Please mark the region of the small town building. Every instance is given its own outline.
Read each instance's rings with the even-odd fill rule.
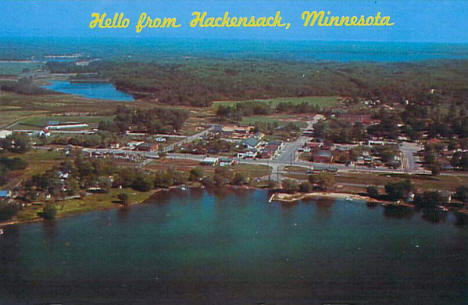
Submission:
[[[0,130],[0,139],[4,139],[9,136],[12,135],[12,131],[8,130]]]
[[[219,160],[219,165],[222,167],[232,166],[234,164],[234,160],[226,157],[220,157]]]
[[[248,138],[242,141],[242,144],[245,148],[250,149],[256,149],[259,145],[260,141],[256,138],[250,137],[252,138]]]
[[[127,143],[127,147],[131,148],[129,149],[134,149],[138,146],[144,143],[143,141],[131,141]]]
[[[255,158],[257,156],[257,152],[254,148],[254,150],[249,150],[245,152],[239,153],[237,155],[238,158],[246,159],[247,158]]]
[[[1,199],[10,198],[12,194],[10,190],[0,190],[0,197]]]
[[[201,165],[214,166],[216,166],[219,162],[219,158],[215,157],[208,157],[204,158],[201,162]]]
[[[45,126],[50,130],[68,129],[81,128],[87,128],[88,126],[88,124],[84,123],[68,123],[64,124],[61,124]]]

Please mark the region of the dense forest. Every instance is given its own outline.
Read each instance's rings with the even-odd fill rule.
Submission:
[[[309,62],[250,59],[191,59],[164,62],[92,61],[88,66],[78,66],[73,63],[55,62],[48,62],[45,67],[53,73],[96,73],[100,77],[109,79],[121,90],[157,100],[162,103],[182,105],[207,106],[214,100],[238,100],[259,98],[315,96],[344,96],[353,98],[358,97],[375,100],[380,100],[385,103],[400,103],[406,100],[418,100],[424,98],[431,89],[436,89],[442,102],[455,100],[465,102],[468,98],[468,60],[437,60],[415,63]]]

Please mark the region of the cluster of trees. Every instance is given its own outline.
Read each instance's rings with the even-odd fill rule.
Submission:
[[[15,133],[13,134],[8,136],[3,139],[0,140],[0,147],[7,151],[15,153],[24,153],[28,151],[32,148],[32,145],[30,137],[26,135],[19,133]]]
[[[395,168],[397,168],[401,165],[400,161],[396,160],[395,157],[399,154],[399,150],[397,145],[377,145],[379,146],[374,146],[371,151],[373,155],[380,157],[380,160],[388,166]]]
[[[33,82],[31,76],[26,78],[22,78],[16,81],[0,81],[0,90],[5,91],[28,95],[48,94],[52,94],[55,92],[36,86]]]
[[[10,158],[6,157],[0,157],[0,185],[6,184],[7,180],[7,175],[9,171],[17,170],[21,170],[25,169],[28,165],[28,164],[24,159],[17,157]]]
[[[123,106],[119,106],[116,111],[113,121],[100,121],[98,128],[101,130],[106,130],[112,132],[124,132],[130,129],[133,131],[145,132],[153,134],[158,133],[171,133],[180,129],[189,116],[188,112],[184,110],[159,107],[148,109],[134,109]]]
[[[454,153],[450,161],[451,165],[455,168],[458,168],[465,171],[468,171],[468,152],[462,152],[458,151]]]
[[[110,132],[106,131],[100,131],[96,133],[88,135],[77,135],[72,137],[64,136],[57,136],[48,138],[46,142],[50,144],[64,145],[68,145],[68,144],[77,146],[88,147],[97,147],[102,148],[109,147],[111,143],[120,142],[121,138],[118,137],[114,134]]]
[[[18,206],[15,204],[6,200],[0,200],[0,221],[5,221],[10,219],[15,216],[18,212]]]
[[[387,183],[385,186],[385,190],[389,199],[393,201],[401,200],[405,200],[407,199],[410,192],[415,188],[409,179],[405,179],[397,182]]]
[[[314,137],[317,138],[336,143],[350,143],[358,141],[362,141],[366,139],[366,130],[363,124],[359,122],[352,124],[346,121],[337,119],[333,119],[325,121],[321,120],[314,125]]]
[[[397,139],[401,133],[398,125],[401,121],[399,116],[395,113],[391,113],[386,111],[382,111],[376,114],[376,119],[380,119],[380,123],[371,125],[367,127],[367,133],[372,136],[383,137],[389,139]]]
[[[422,96],[418,99],[406,105],[404,111],[400,113],[401,120],[405,125],[405,132],[411,139],[416,140],[421,139],[426,132],[429,138],[441,137],[449,139],[456,138],[468,138],[468,114],[466,110],[467,106],[466,101],[464,103],[462,98],[443,101],[443,98],[436,94]],[[448,105],[448,109],[444,110]]]
[[[213,176],[207,176],[203,177],[203,168],[196,168],[192,169],[190,173],[189,180],[194,181],[199,181],[207,187],[218,187],[223,186],[228,184],[232,185],[236,185],[240,186],[249,184],[251,181],[250,177],[244,173],[233,171],[231,169],[224,167],[216,167],[215,171]]]
[[[304,181],[300,183],[294,179],[282,179],[281,184],[282,190],[288,193],[292,193],[301,192],[305,193],[310,192],[317,189],[320,190],[325,191],[333,187],[335,183],[335,178],[332,174],[325,172],[319,172],[321,173],[310,175],[308,177],[308,181]]]
[[[468,201],[468,186],[461,186],[456,189],[456,194],[455,192],[454,198],[459,200],[464,203],[467,203]]]
[[[440,173],[441,165],[441,160],[444,159],[443,153],[445,149],[453,149],[457,147],[450,142],[448,145],[442,142],[438,143],[432,144],[427,144],[424,146],[423,157],[424,162],[427,167],[431,169],[432,173],[436,175]],[[455,151],[449,161],[451,166],[456,169],[468,170],[468,152],[459,151]]]
[[[284,139],[288,138],[292,138],[298,134],[300,130],[299,126],[293,122],[289,122],[285,124],[283,122],[282,124],[276,121],[272,122],[264,122],[258,121],[254,123],[254,127],[251,131],[254,133],[261,132],[266,135]]]
[[[275,106],[271,103],[260,101],[248,101],[244,102],[235,103],[234,106],[228,105],[219,105],[216,111],[216,115],[219,120],[241,121],[244,116],[265,115],[276,113],[316,113],[321,112],[320,106],[305,102],[301,103],[281,102]]]

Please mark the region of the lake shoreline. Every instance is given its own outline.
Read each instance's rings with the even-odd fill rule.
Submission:
[[[355,194],[349,193],[327,192],[319,192],[299,193],[295,193],[291,194],[287,193],[277,192],[271,196],[269,201],[270,203],[274,201],[284,203],[292,203],[297,202],[301,200],[307,199],[322,198],[339,199],[352,200],[358,200],[367,202],[372,203],[376,203],[384,205],[388,204],[392,204],[392,202],[373,198],[372,197]]]
[[[227,190],[261,190],[274,192],[269,198],[268,203],[272,203],[274,201],[282,203],[282,204],[293,203],[306,199],[343,199],[352,198],[352,200],[361,200],[369,203],[390,204],[391,202],[380,200],[365,196],[349,193],[319,192],[286,194],[288,193],[276,192],[271,189],[248,186],[225,185],[223,188]],[[135,205],[144,204],[147,200],[160,193],[167,192],[180,189],[184,187],[188,189],[197,189],[205,191],[210,190],[202,185],[187,185],[185,186],[173,186],[166,188],[160,188],[150,191],[148,196],[141,200],[130,203],[126,206],[122,204],[115,204],[110,206],[100,207],[90,210],[77,210],[59,215],[54,219],[57,220],[71,216],[85,214],[89,212],[102,211],[133,206]],[[19,224],[33,223],[45,221],[47,220],[38,216],[32,219],[18,220],[18,219],[0,222],[0,227],[4,227]]]

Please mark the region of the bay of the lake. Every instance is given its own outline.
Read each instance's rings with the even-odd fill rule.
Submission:
[[[50,80],[47,85],[44,85],[43,88],[62,93],[68,94],[72,94],[80,96],[87,98],[96,99],[111,100],[116,101],[129,102],[134,100],[132,96],[115,88],[113,84],[102,82],[74,82],[58,80]]]
[[[427,221],[417,212],[391,217],[381,206],[369,207],[362,201],[330,200],[316,200],[287,205],[268,203],[268,192],[259,190],[229,191],[178,190],[159,194],[142,204],[128,208],[92,212],[47,222],[8,226],[0,240],[0,304],[292,304],[299,305],[322,304],[409,304],[458,305],[467,304],[467,259],[468,229],[457,225],[451,213],[437,224]]]

